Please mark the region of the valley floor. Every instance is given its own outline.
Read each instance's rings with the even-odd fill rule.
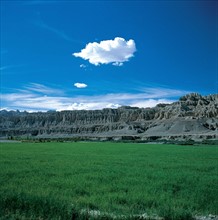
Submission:
[[[0,143],[0,215],[0,219],[88,219],[92,218],[103,219],[112,219],[116,216],[131,219],[148,219],[149,215],[152,219],[193,219],[195,215],[206,219],[216,219],[218,203],[218,192],[217,188],[218,180],[218,165],[217,161],[218,155],[218,147],[206,145],[183,146],[179,145],[170,145],[98,142],[71,142],[63,143],[52,142],[48,143]],[[96,217],[92,215],[98,213]]]

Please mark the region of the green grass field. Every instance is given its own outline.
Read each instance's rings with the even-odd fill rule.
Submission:
[[[156,214],[167,219],[190,219],[194,215],[218,214],[218,187],[218,148],[214,146],[191,146],[119,143],[96,143],[92,142],[62,143],[0,143],[0,219],[91,219],[89,210],[98,210],[103,214],[98,216],[98,219],[108,219],[113,218],[112,214],[129,216],[130,219],[137,219],[136,215],[146,213],[150,215]]]

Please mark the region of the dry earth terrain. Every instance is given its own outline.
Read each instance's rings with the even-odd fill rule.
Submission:
[[[91,110],[83,110],[65,111],[57,112],[53,111],[32,113],[15,111],[0,111],[0,138],[6,138],[20,137],[27,138],[72,138],[81,137],[85,139],[102,140],[149,140],[153,141],[158,140],[195,140],[199,141],[210,139],[217,139],[218,123],[218,94],[205,96],[195,93],[191,93],[180,98],[178,101],[171,104],[159,104],[153,108],[141,108],[125,106],[115,109]]]

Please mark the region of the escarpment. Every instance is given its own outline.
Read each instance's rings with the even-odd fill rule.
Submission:
[[[195,93],[191,93],[180,98],[178,101],[171,104],[159,104],[153,108],[141,108],[125,106],[116,109],[88,110],[83,110],[65,111],[57,112],[53,111],[32,113],[15,111],[0,111],[0,137],[6,137],[13,136],[20,137],[33,137],[37,138],[42,137],[48,138],[63,137],[79,137],[83,136],[90,137],[109,137],[116,138],[126,136],[138,137],[140,139],[144,139],[155,136],[160,137],[171,137],[173,138],[188,137],[208,138],[207,137],[217,138],[218,124],[218,94],[205,96]]]

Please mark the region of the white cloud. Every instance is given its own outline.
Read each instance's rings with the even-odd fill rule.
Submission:
[[[117,108],[121,106],[149,107],[153,107],[160,103],[171,103],[177,99],[174,98],[188,93],[191,91],[185,91],[172,89],[160,88],[148,88],[144,89],[144,92],[134,93],[115,93],[100,95],[75,96],[71,96],[63,95],[64,94],[63,90],[62,93],[57,89],[48,87],[41,84],[37,84],[31,83],[31,84],[13,93],[6,93],[0,94],[1,98],[1,109],[25,110],[30,112],[39,111],[55,110],[59,111],[64,110],[91,110],[107,108]]]
[[[116,63],[112,63],[112,65],[117,66],[123,66],[123,63],[115,62]]]
[[[121,107],[121,105],[112,103],[110,103],[106,105],[106,108],[116,108]]]
[[[81,68],[86,68],[86,65],[85,64],[81,64],[80,67]]]
[[[95,42],[91,43],[88,43],[85,48],[80,51],[82,52],[74,53],[73,52],[73,56],[83,58],[81,59],[87,60],[92,64],[97,65],[95,66],[102,64],[107,64],[111,63],[114,65],[118,66],[122,66],[124,61],[125,62],[135,55],[133,55],[136,50],[135,42],[131,39],[127,41],[123,38],[117,37],[113,40],[106,40],[102,41],[99,43]]]
[[[78,88],[86,88],[88,86],[84,83],[75,83],[74,86]]]
[[[76,102],[66,107],[57,109],[58,111],[67,110],[94,110],[106,108],[117,108],[121,106],[119,104],[115,104],[102,101],[102,100],[99,102],[88,102],[88,99],[86,103],[84,103]]]
[[[135,103],[130,104],[130,106],[135,107],[143,108],[148,107],[155,107],[157,104],[162,103],[168,104],[172,103],[172,100],[166,99],[147,99],[149,100],[144,100],[133,102]]]
[[[26,90],[27,91],[24,90],[18,93],[1,94],[1,96],[2,104],[3,108],[7,108],[17,110],[38,111],[55,110],[59,108],[61,108],[65,105],[70,105],[71,103],[69,99],[70,98],[59,96],[48,96],[44,94],[36,93]],[[5,105],[8,107],[4,107],[3,105]]]
[[[179,90],[166,88],[161,87],[157,87],[153,88],[149,87],[150,88],[146,88],[142,89],[142,92],[145,93],[148,98],[161,98],[159,97],[163,98],[164,96],[164,98],[169,97],[181,96],[185,94],[190,93],[190,91]]]
[[[51,88],[47,86],[37,83],[30,83],[29,85],[24,87],[26,89],[36,92],[46,94],[63,94],[63,91],[58,89]]]

